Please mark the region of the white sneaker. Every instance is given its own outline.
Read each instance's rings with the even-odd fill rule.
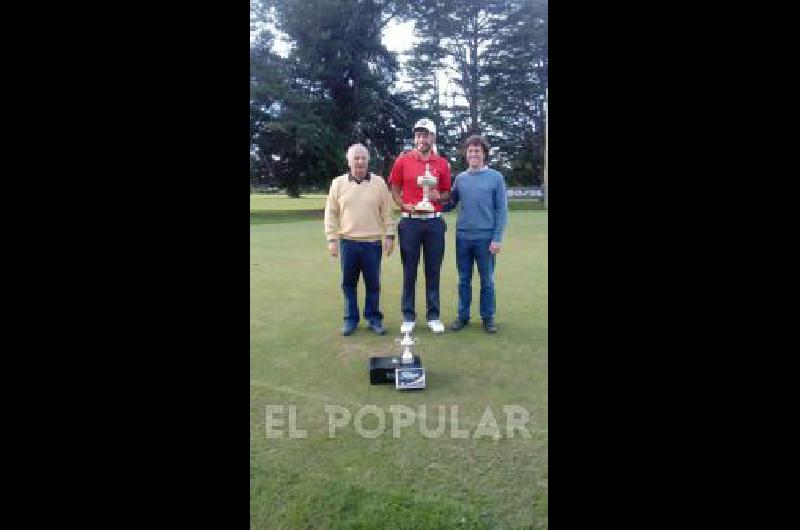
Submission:
[[[431,320],[433,321],[428,321],[428,324],[430,328],[433,333],[443,333],[445,329],[445,327],[443,323],[439,320]]]
[[[414,330],[415,322],[411,321],[404,321],[401,326],[400,331],[402,333],[410,333]]]

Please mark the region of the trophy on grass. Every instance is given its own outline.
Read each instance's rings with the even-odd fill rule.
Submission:
[[[395,342],[403,347],[404,351],[401,357],[401,363],[406,364],[413,363],[413,355],[410,349],[410,347],[416,344],[417,340],[413,339],[410,334],[412,332],[406,332],[402,339],[395,339]]]
[[[411,349],[418,341],[411,337],[411,332],[406,332],[401,339],[395,339],[395,343],[403,347],[403,354],[399,357],[370,357],[369,362],[370,384],[395,384],[395,388],[399,390],[425,389],[425,371],[421,364],[420,356],[412,353]]]
[[[435,211],[434,205],[430,201],[429,196],[430,190],[437,185],[438,181],[437,177],[430,173],[430,169],[429,164],[426,164],[425,174],[417,177],[417,185],[421,187],[423,191],[423,199],[415,205],[415,211],[426,213],[431,213]]]

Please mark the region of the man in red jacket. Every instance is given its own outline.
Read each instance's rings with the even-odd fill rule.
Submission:
[[[416,319],[415,302],[416,277],[421,251],[424,255],[424,267],[426,283],[426,319],[431,330],[435,333],[444,333],[444,326],[440,318],[440,299],[439,292],[440,272],[444,253],[446,225],[442,216],[442,203],[449,199],[451,186],[451,172],[448,160],[432,151],[436,130],[432,121],[426,118],[417,121],[414,127],[414,149],[399,156],[393,165],[389,178],[393,200],[401,207],[401,218],[398,225],[398,235],[403,272],[403,284],[401,306],[403,317],[401,332],[409,332],[413,330]],[[427,172],[437,178],[437,184],[429,193],[428,197],[433,206],[433,211],[417,211],[416,204],[423,199],[423,191],[418,182],[418,178]]]

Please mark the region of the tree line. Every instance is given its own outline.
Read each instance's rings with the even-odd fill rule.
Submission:
[[[251,26],[257,33],[250,50],[250,92],[251,184],[275,186],[296,197],[303,186],[327,187],[331,179],[347,170],[344,152],[351,143],[362,142],[370,151],[370,170],[387,177],[394,159],[410,145],[412,124],[421,117],[431,117],[437,125],[437,151],[450,159],[454,174],[467,166],[458,148],[469,134],[482,134],[492,147],[489,163],[504,174],[509,185],[531,185],[541,183],[544,157],[544,96],[547,85],[547,0],[251,0]],[[387,24],[414,20],[417,44],[399,56],[387,50],[380,39]],[[276,53],[274,45],[278,38],[288,40],[290,50],[285,54]]]

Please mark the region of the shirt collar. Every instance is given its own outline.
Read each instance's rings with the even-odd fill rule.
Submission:
[[[363,181],[370,181],[370,174],[368,171],[366,174],[361,180],[359,180],[353,177],[351,173],[348,172],[348,179],[350,182],[354,182],[359,183]]]
[[[417,149],[413,149],[412,152],[413,155],[417,160],[425,162],[432,162],[439,157],[437,154],[432,151],[431,152],[429,157],[427,160],[423,160],[422,156]]]

